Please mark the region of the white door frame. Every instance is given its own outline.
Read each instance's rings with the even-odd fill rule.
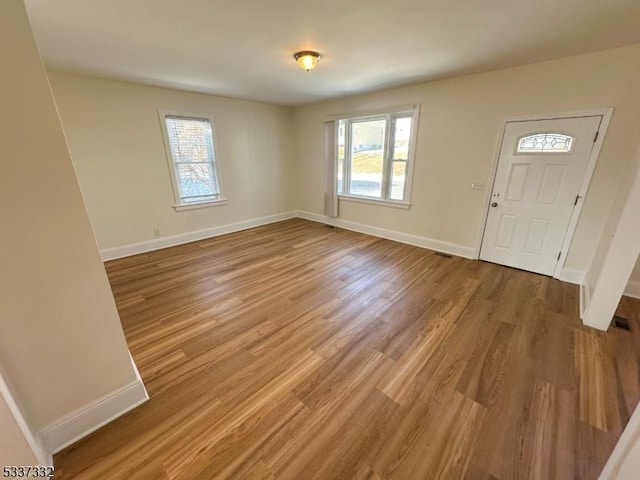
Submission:
[[[593,146],[578,194],[580,198],[572,213],[562,247],[560,256],[553,273],[553,278],[560,278],[562,273],[569,249],[595,168],[615,108],[609,107],[599,109],[554,113],[511,116],[501,119],[491,167],[487,182],[488,186],[483,203],[483,220],[477,236],[474,258],[479,259],[485,230],[488,218],[489,208],[506,128],[508,123],[547,120],[601,116],[602,118],[597,139]],[[580,278],[570,279],[575,283],[582,283]]]

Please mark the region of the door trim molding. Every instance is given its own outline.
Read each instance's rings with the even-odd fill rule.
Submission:
[[[481,227],[478,232],[475,247],[475,259],[480,259],[482,244],[488,218],[490,202],[496,175],[505,132],[508,123],[590,117],[601,116],[601,120],[598,137],[592,148],[578,194],[582,197],[573,211],[568,226],[563,243],[560,257],[553,272],[553,279],[561,277],[569,249],[595,168],[605,139],[614,110],[613,106],[605,108],[565,112],[511,116],[505,117],[501,119],[494,150],[491,167],[486,185],[488,186],[483,202],[482,219]]]

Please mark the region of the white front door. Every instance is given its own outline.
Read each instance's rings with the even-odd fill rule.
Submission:
[[[601,116],[514,122],[508,122],[505,129],[480,255],[480,259],[546,275],[552,275],[556,266],[589,159],[602,118]]]

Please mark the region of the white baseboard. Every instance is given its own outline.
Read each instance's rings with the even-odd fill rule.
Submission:
[[[625,287],[624,295],[627,296],[635,298],[640,299],[640,281],[629,281],[626,288]]]
[[[477,253],[475,248],[431,238],[382,228],[306,211],[291,211],[225,225],[169,236],[117,247],[100,250],[103,260],[106,261],[161,249],[227,234],[290,219],[296,217],[331,225],[357,232],[371,235],[466,258],[477,259]],[[566,282],[579,285],[583,283],[585,275],[585,271],[573,269],[564,268],[559,279]],[[640,281],[634,290],[626,295],[640,297]]]
[[[297,216],[304,219],[327,224],[354,231],[396,241],[403,243],[425,248],[440,252],[471,259],[476,258],[476,253],[474,248],[435,239],[367,225],[338,218],[329,217],[321,214],[303,211],[298,211]]]
[[[264,225],[290,219],[296,217],[296,212],[287,212],[243,221],[231,224],[223,225],[181,234],[163,237],[118,247],[102,249],[100,251],[103,261],[111,260],[170,247],[217,236],[236,232]]]
[[[72,412],[41,430],[37,436],[40,442],[48,452],[56,453],[148,400],[148,395],[142,382],[138,377],[135,381],[103,397]]]
[[[579,301],[580,317],[581,320],[585,318],[585,314],[590,302],[590,290],[589,286],[586,282],[580,285]]]
[[[573,269],[569,268],[564,268],[561,273],[559,280],[570,283],[578,285],[582,285],[584,281],[586,272],[582,270]]]

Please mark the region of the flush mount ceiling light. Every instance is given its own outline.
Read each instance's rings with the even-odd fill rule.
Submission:
[[[301,51],[294,54],[294,57],[300,67],[308,72],[312,69],[316,67],[319,59],[322,58],[320,54],[314,51]]]

